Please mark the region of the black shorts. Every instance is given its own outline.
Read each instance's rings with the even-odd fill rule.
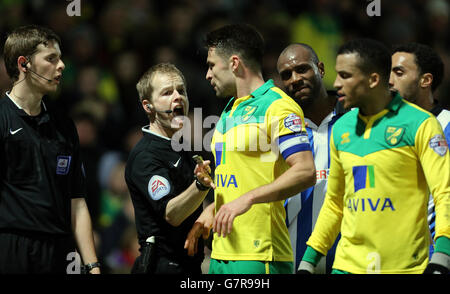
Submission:
[[[74,259],[68,259],[69,253],[75,251],[75,243],[72,236],[68,237],[55,237],[50,235],[28,234],[9,232],[0,232],[0,274],[14,274],[19,273],[28,274],[39,273],[48,274],[52,273],[59,274],[63,274],[67,273],[67,268],[69,264]]]
[[[197,262],[182,262],[176,261],[172,258],[164,256],[158,256],[155,262],[156,262],[153,272],[148,273],[151,274],[187,274],[198,275],[202,274],[201,268],[201,264]],[[138,256],[131,271],[132,274],[135,274],[136,265],[140,262],[142,255]]]

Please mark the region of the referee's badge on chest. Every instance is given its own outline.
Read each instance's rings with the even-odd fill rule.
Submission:
[[[150,197],[154,200],[158,200],[167,195],[170,191],[170,186],[169,181],[165,178],[161,176],[157,175],[155,175],[151,177],[151,178],[148,185],[148,192]]]
[[[67,175],[69,172],[71,160],[71,156],[67,156],[61,155],[57,157],[56,174],[61,175]]]

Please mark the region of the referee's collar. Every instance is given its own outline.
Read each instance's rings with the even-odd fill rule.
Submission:
[[[171,139],[167,137],[161,135],[154,132],[149,129],[150,125],[149,125],[142,127],[142,130],[144,133],[148,133],[158,137],[166,140],[171,141]]]
[[[19,114],[27,116],[29,116],[20,105],[16,103],[12,97],[11,98],[10,93],[9,91],[5,93],[6,95],[10,100],[17,108],[18,111],[19,109]],[[41,98],[41,105],[43,108],[43,112],[47,112],[47,108],[43,100]]]

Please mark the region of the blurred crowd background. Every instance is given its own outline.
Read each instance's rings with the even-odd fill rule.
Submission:
[[[446,67],[444,81],[434,96],[446,109],[450,108],[450,33],[448,0],[380,0],[381,16],[368,17],[366,7],[372,1],[360,0],[162,0],[96,1],[80,0],[81,16],[68,16],[66,10],[71,1],[57,0],[0,0],[0,19],[1,53],[7,34],[16,27],[28,24],[37,24],[50,27],[61,37],[63,60],[66,66],[58,93],[46,98],[46,103],[52,103],[62,112],[73,118],[77,127],[87,175],[88,190],[87,200],[93,220],[98,252],[106,273],[128,273],[136,257],[139,253],[132,205],[124,178],[124,169],[128,153],[142,135],[141,127],[149,123],[139,104],[135,85],[142,74],[151,66],[160,62],[172,62],[183,72],[187,80],[190,109],[201,108],[203,119],[212,115],[219,116],[227,101],[217,99],[206,78],[206,54],[202,42],[206,32],[229,23],[242,22],[254,25],[262,34],[266,42],[266,53],[263,66],[265,79],[272,79],[282,88],[276,69],[277,56],[289,43],[304,42],[312,46],[326,66],[325,84],[331,90],[336,75],[334,69],[337,48],[345,41],[358,37],[369,37],[382,41],[388,46],[413,41],[430,45],[441,55]],[[0,92],[10,91],[11,83],[5,71],[3,59],[0,54]],[[203,157],[210,160],[212,155],[203,149]],[[205,133],[211,129],[195,126]]]

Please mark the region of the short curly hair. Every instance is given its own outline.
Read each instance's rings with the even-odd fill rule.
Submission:
[[[361,38],[363,39],[355,39],[348,42],[341,46],[338,51],[338,55],[345,54],[350,54],[354,53],[358,54],[359,58],[359,62],[358,66],[364,73],[369,74],[367,73],[377,72],[386,84],[387,85],[389,81],[390,74],[391,68],[391,55],[388,48],[382,43],[378,41],[371,39]]]
[[[432,74],[433,78],[431,86],[433,93],[441,83],[443,79],[444,73],[444,64],[441,58],[430,46],[423,44],[416,43],[412,42],[412,43],[397,45],[393,47],[392,54],[399,52],[403,52],[413,54],[415,58],[415,62],[419,70],[419,75],[424,75],[422,74],[428,73]]]

